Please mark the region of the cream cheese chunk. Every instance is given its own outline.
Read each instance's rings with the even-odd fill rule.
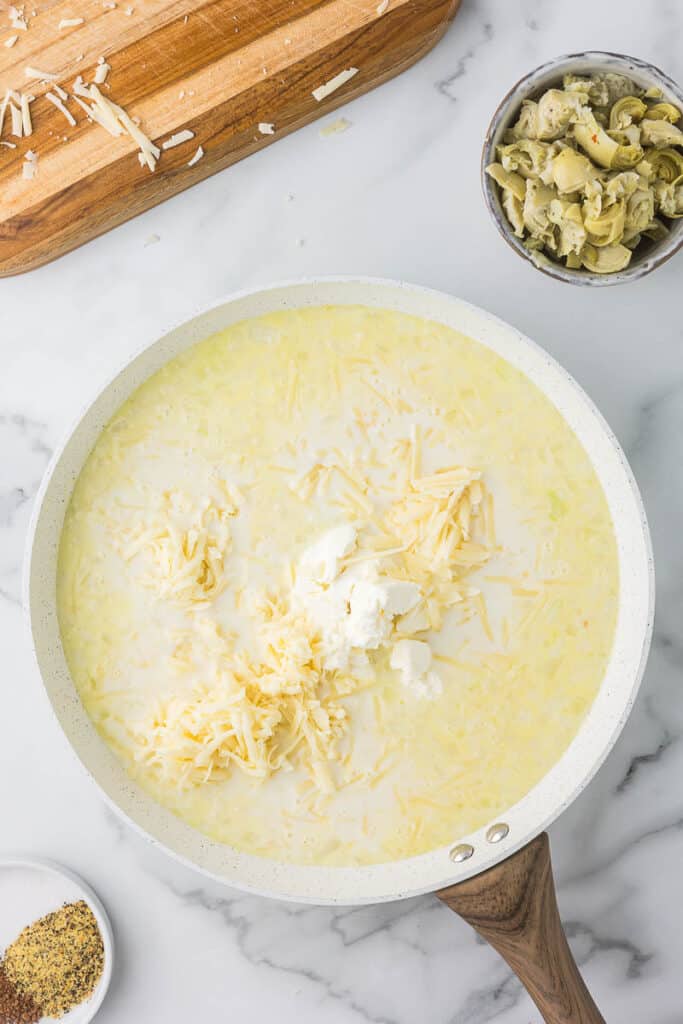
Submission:
[[[429,644],[423,641],[405,638],[398,641],[394,646],[391,653],[390,667],[400,673],[404,685],[413,690],[420,696],[435,696],[442,692],[443,685],[437,673],[431,670],[432,660],[432,652]]]
[[[316,543],[306,549],[300,561],[301,570],[303,575],[308,576],[319,583],[330,583],[339,575],[339,561],[352,552],[356,545],[357,531],[352,525],[344,524],[326,532]]]
[[[353,552],[357,543],[357,531],[352,525],[343,524],[328,531],[304,551],[297,570],[297,582],[293,591],[294,605],[306,614],[314,629],[319,631],[323,645],[325,665],[329,669],[347,669],[352,653],[375,650],[388,644],[397,617],[413,610],[422,597],[419,584],[409,581],[397,580],[381,574],[374,562],[361,562],[342,569],[340,562]]]

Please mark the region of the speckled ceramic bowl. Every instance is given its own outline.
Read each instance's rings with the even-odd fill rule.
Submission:
[[[662,90],[664,99],[683,109],[683,89],[654,65],[630,56],[598,51],[567,55],[545,63],[518,81],[502,100],[494,114],[486,134],[482,151],[481,176],[485,201],[498,230],[513,250],[535,268],[558,280],[577,285],[604,286],[624,283],[642,278],[673,256],[683,245],[683,219],[668,222],[671,233],[661,242],[642,242],[635,251],[628,267],[617,273],[602,275],[580,269],[573,270],[554,260],[530,252],[515,235],[502,207],[498,187],[485,172],[486,166],[495,161],[496,146],[502,141],[503,133],[516,121],[522,102],[527,99],[534,99],[547,89],[561,84],[564,73],[588,74],[600,71],[625,75],[644,88],[655,86]]]

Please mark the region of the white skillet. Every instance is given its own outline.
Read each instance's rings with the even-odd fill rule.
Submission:
[[[281,899],[322,904],[355,904],[394,900],[451,886],[504,862],[536,837],[578,796],[603,762],[629,715],[643,672],[653,627],[654,577],[650,539],[642,502],[625,456],[601,415],[575,381],[544,350],[491,314],[445,294],[410,285],[368,278],[330,278],[290,283],[238,294],[170,331],[135,358],[99,393],[53,458],[37,500],[31,529],[25,577],[25,595],[35,652],[49,700],[72,747],[113,808],[139,830],[189,865],[232,886]],[[446,324],[483,343],[525,373],[558,408],[588,453],[607,497],[617,540],[620,577],[620,601],[614,646],[598,695],[573,742],[555,766],[522,800],[470,836],[454,836],[450,845],[411,859],[367,867],[337,868],[284,864],[246,854],[206,838],[153,801],[127,777],[121,764],[100,738],[80,701],[69,674],[60,641],[56,609],[56,567],[59,536],[72,487],[91,448],[111,415],[144,380],[185,348],[238,321],[284,309],[324,305],[360,304],[403,312]],[[549,1021],[600,1021],[600,1016],[546,1016]],[[533,846],[533,867],[539,870],[545,857],[542,840]],[[508,863],[527,867],[528,854]]]

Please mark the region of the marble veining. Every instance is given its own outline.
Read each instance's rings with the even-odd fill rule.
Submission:
[[[0,700],[0,855],[20,850],[65,861],[94,884],[112,913],[119,959],[110,996],[97,1019],[104,1024],[173,1024],[202,1019],[293,1024],[536,1024],[539,1014],[503,962],[445,907],[430,896],[385,906],[337,909],[293,906],[229,891],[187,869],[141,838],[107,808],[64,740],[42,693],[20,607],[23,546],[33,499],[51,452],[98,387],[137,350],[177,321],[237,289],[311,274],[360,273],[400,278],[446,290],[491,310],[539,341],[573,373],[600,407],[626,449],[648,508],[657,562],[658,611],[652,653],[639,699],[615,750],[590,786],[551,829],[559,901],[571,945],[607,1021],[623,1024],[683,1024],[680,989],[683,834],[683,544],[683,328],[680,315],[681,255],[638,284],[595,292],[571,288],[538,275],[507,249],[490,222],[480,195],[478,165],[484,130],[500,98],[521,75],[553,56],[588,48],[615,50],[651,60],[680,82],[683,78],[683,7],[674,0],[631,0],[599,5],[592,0],[466,0],[445,40],[415,68],[343,110],[352,127],[324,141],[313,124],[44,269],[0,282],[0,615],[4,658]]]
[[[446,78],[437,84],[438,90],[452,101],[459,99],[455,84],[466,75],[469,63],[478,57],[485,44],[492,42],[495,37],[493,24],[487,21],[482,24],[480,39],[458,59],[456,69]]]

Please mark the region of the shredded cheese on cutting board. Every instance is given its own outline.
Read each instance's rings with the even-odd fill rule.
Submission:
[[[375,863],[413,855],[452,841],[514,804],[546,773],[571,740],[597,691],[611,647],[618,593],[617,556],[607,505],[587,456],[560,415],[528,380],[492,352],[446,327],[386,311],[349,307],[286,312],[239,324],[183,353],[143,385],[105,427],[77,482],[65,521],[59,557],[58,604],[65,653],[82,700],[97,727],[135,779],[168,808],[215,839],[260,855],[303,863],[346,864]]]

